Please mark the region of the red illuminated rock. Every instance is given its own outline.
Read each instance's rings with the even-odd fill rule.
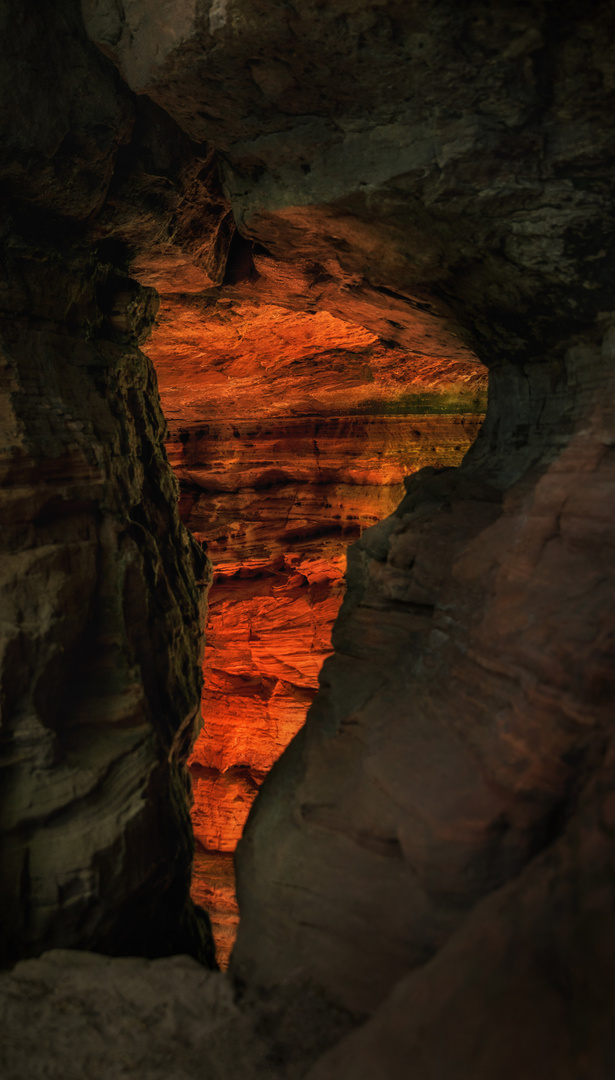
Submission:
[[[454,1077],[458,1080],[605,1080],[613,1073],[615,760],[613,756],[615,480],[613,217],[615,11],[611,0],[584,3],[339,0],[282,4],[277,0],[40,0],[4,8],[2,43],[2,504],[2,924],[4,961],[57,945],[121,952],[207,951],[187,898],[191,845],[184,764],[198,712],[201,554],[179,525],[152,371],[136,348],[131,316],[150,302],[128,278],[175,293],[204,288],[210,314],[227,300],[238,343],[228,356],[219,335],[202,363],[220,376],[218,398],[207,394],[179,332],[170,354],[197,423],[242,421],[369,416],[419,414],[396,387],[436,368],[455,384],[473,368],[468,345],[492,367],[488,420],[479,444],[460,469],[419,472],[394,516],[365,530],[350,555],[349,593],[310,719],[263,783],[237,858],[242,929],[234,960],[237,989],[192,964],[53,955],[2,979],[0,1070],[3,1078],[142,1075],[296,1080],[334,1034],[335,1001],[374,1018],[313,1077]],[[182,511],[210,531],[220,576],[219,612],[233,622],[238,580],[259,633],[235,643],[218,628],[220,685],[264,663],[268,578],[284,584],[285,618],[305,640],[294,593],[297,554],[323,559],[370,515],[367,501],[327,523],[332,486],[377,491],[374,444],[359,450],[358,427],[345,435],[370,483],[315,472],[302,428],[258,459],[233,455],[222,434],[217,467],[191,448]],[[278,305],[272,330],[292,325],[278,308],[323,312],[365,326],[389,350],[378,368],[377,343],[311,344],[293,374],[292,351],[254,347],[241,304]],[[200,765],[200,779],[221,793],[205,824],[221,838],[258,772],[255,765]],[[308,668],[276,623],[261,699],[291,685],[308,694]],[[214,852],[196,861],[226,937],[235,914],[228,891],[229,854]],[[198,142],[189,143],[170,120],[144,132],[148,93]],[[241,1021],[249,999],[259,1002],[260,1052]],[[346,470],[349,459],[310,430],[321,460]],[[395,366],[400,345],[412,356],[414,375]],[[211,149],[222,150],[223,198]],[[81,12],[105,57],[87,45]],[[227,198],[244,239],[232,234]],[[312,620],[321,594],[300,610]],[[249,746],[244,720],[236,746]],[[233,485],[219,483],[227,461]]]
[[[264,417],[287,418],[296,415],[347,415],[358,410],[373,414],[401,415],[413,412],[480,412],[484,406],[486,371],[473,354],[457,342],[431,336],[420,338],[415,326],[399,346],[395,336],[402,331],[375,318],[374,331],[363,328],[368,303],[358,304],[359,289],[344,298],[347,313],[345,319],[322,310],[305,311],[309,301],[299,290],[304,282],[300,274],[294,297],[281,289],[283,282],[268,286],[268,278],[233,289],[211,290],[201,296],[165,297],[148,350],[156,365],[167,418],[189,425],[220,418],[257,420]],[[396,301],[379,296],[380,314],[396,315]],[[292,310],[288,303],[302,304],[303,310]]]
[[[168,454],[181,485],[180,510],[183,521],[206,546],[214,565],[214,582],[210,591],[202,707],[204,724],[190,760],[193,782],[193,828],[201,850],[194,867],[193,894],[212,914],[220,962],[226,963],[237,921],[232,883],[214,887],[208,876],[219,877],[217,860],[234,851],[262,780],[302,725],[316,692],[322,663],[331,652],[331,631],[343,597],[346,545],[392,512],[403,494],[403,477],[427,464],[441,467],[457,463],[474,438],[482,419],[485,371],[470,354],[444,357],[412,354],[394,344],[384,345],[373,332],[324,312],[312,313],[217,294],[206,297],[166,297],[148,351],[155,361],[164,411],[169,424]]]
[[[239,920],[239,911],[235,894],[235,877],[232,854],[222,851],[205,850],[199,842],[195,850],[191,896],[193,901],[210,913],[213,934],[216,947],[216,957],[220,967],[226,970],[236,937]]]

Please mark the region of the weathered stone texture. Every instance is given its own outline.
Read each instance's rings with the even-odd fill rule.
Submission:
[[[216,929],[219,961],[227,963],[235,903],[230,879],[217,886],[204,877],[212,866],[217,877],[216,853],[233,853],[262,780],[302,725],[317,690],[322,663],[332,650],[331,631],[342,599],[346,544],[395,508],[403,492],[402,478],[424,465],[457,465],[481,425],[486,371],[475,358],[413,355],[359,326],[323,312],[302,311],[257,301],[261,285],[258,279],[251,300],[231,298],[227,286],[199,297],[165,296],[147,351],[154,361],[170,432],[166,449],[181,485],[180,515],[193,534],[206,544],[214,569],[207,626],[202,707],[204,725],[190,759],[194,797],[192,820],[198,848],[191,895],[206,901]]]
[[[133,96],[108,62],[86,38],[77,0],[41,0],[35,13],[26,5],[16,7],[7,0],[0,3],[0,29],[4,58],[0,74],[0,98],[3,104],[0,125],[1,162],[0,173],[3,194],[83,223],[102,206],[111,179],[118,148],[129,139],[134,118]]]
[[[440,1076],[467,1080],[542,1078],[607,1080],[613,1069],[615,1042],[612,1019],[615,1010],[614,949],[612,850],[615,802],[612,748],[596,778],[581,795],[579,806],[560,838],[529,865],[519,878],[478,905],[461,928],[429,964],[402,979],[366,1026],[339,1044],[308,1074],[309,1080],[430,1080]]]
[[[222,974],[206,970],[187,955],[161,959],[113,958],[76,951],[52,950],[38,959],[21,962],[11,973],[0,973],[0,1072],[4,1080],[61,1080],[86,1076],[94,1080],[117,1080],[137,1077],[141,1080],[275,1080],[299,1080],[321,1051],[348,1028],[348,1017],[327,1008],[315,995],[309,1003],[287,993],[259,1000],[245,992],[238,998],[228,980]]]
[[[277,981],[294,973],[316,978],[357,1011],[370,1011],[398,974],[427,960],[482,896],[516,874],[555,837],[575,805],[579,788],[599,763],[608,742],[613,689],[611,604],[613,520],[607,493],[613,480],[611,446],[613,439],[612,385],[605,377],[613,347],[613,329],[605,329],[602,342],[570,349],[568,383],[576,377],[577,429],[564,449],[543,440],[543,460],[526,469],[528,437],[518,451],[518,481],[501,491],[479,442],[459,471],[417,473],[395,515],[366,533],[350,553],[349,593],[334,633],[335,656],[324,665],[321,690],[304,730],[267,780],[239,849],[239,898],[242,920],[235,962],[243,976]],[[508,467],[513,472],[515,453],[508,439]],[[354,895],[351,920],[342,895]],[[532,408],[524,416],[531,428]]]
[[[357,321],[385,342],[471,379],[477,356],[491,367],[490,402],[481,437],[461,468],[418,472],[394,515],[365,533],[352,552],[347,598],[308,724],[277,763],[254,805],[238,856],[241,929],[232,969],[241,984],[321,1003],[325,997],[372,1021],[313,1076],[399,1076],[556,1076],[604,1080],[613,1071],[612,822],[614,327],[613,167],[615,144],[614,9],[609,1],[512,0],[420,3],[341,0],[280,5],[276,0],[83,1],[87,29],[134,89],[168,112],[185,136],[147,105],[139,112],[120,77],[86,43],[73,3],[45,4],[48,38],[20,13],[2,24],[11,55],[45,70],[23,84],[42,120],[23,141],[19,72],[7,76],[5,183],[11,196],[48,215],[8,224],[5,235],[29,236],[29,255],[9,277],[7,466],[13,501],[7,543],[18,552],[6,594],[17,606],[7,623],[6,698],[11,737],[5,742],[10,813],[23,806],[9,836],[10,908],[31,929],[17,934],[22,952],[55,940],[44,919],[61,911],[63,935],[123,951],[118,929],[156,928],[140,901],[151,896],[167,948],[168,913],[186,911],[185,804],[172,750],[189,737],[198,694],[193,641],[199,606],[159,447],[160,423],[141,356],[102,327],[101,311],[117,335],[146,313],[147,297],[122,275],[85,278],[83,230],[94,228],[103,257],[173,290],[213,283],[197,304],[285,304]],[[71,856],[92,855],[109,811],[120,832],[90,873],[58,880],[50,834],[71,836]],[[78,290],[44,254],[47,244],[80,265]],[[45,500],[32,516],[19,501],[34,471]],[[281,1059],[277,1015],[265,1027],[272,1064]],[[180,823],[148,847],[167,805]],[[221,152],[225,191],[218,190],[206,138]],[[202,212],[210,237],[202,246],[194,222]],[[276,372],[267,392],[284,391],[286,372]],[[217,471],[198,461],[198,484]],[[243,237],[231,239],[230,203]],[[55,882],[53,906],[38,881]],[[23,315],[32,321],[16,354]],[[84,809],[75,835],[71,806]]]
[[[118,153],[105,201],[91,226],[90,235],[101,240],[101,249],[122,260],[133,278],[166,294],[194,294],[223,282],[235,227],[230,207],[222,192],[215,155],[209,146],[192,143],[167,114],[145,96],[135,101],[135,118],[129,141]]]
[[[198,920],[187,898],[192,848],[185,763],[199,720],[202,584],[208,573],[204,556],[180,524],[176,508],[176,486],[161,443],[165,432],[152,366],[136,342],[153,318],[153,295],[94,260],[87,248],[32,246],[15,235],[3,266],[1,331],[3,364],[2,487],[2,829],[3,963],[51,945],[88,945],[112,952],[162,954],[180,949],[208,956],[207,920]]]
[[[137,346],[153,323],[158,299],[124,272],[131,253],[126,222],[151,242],[143,221],[148,192],[143,175],[148,164],[160,172],[179,146],[185,163],[187,139],[154,108],[140,107],[113,67],[86,38],[77,1],[42,2],[35,11],[1,4],[2,36],[2,266],[0,278],[0,344],[2,359],[1,615],[2,635],[0,732],[3,920],[1,963],[57,945],[156,955],[182,950],[213,960],[207,919],[188,899],[193,845],[188,808],[190,786],[185,762],[199,723],[201,641],[207,561],[178,520],[177,489],[163,449],[165,430],[153,367]],[[180,167],[176,193],[149,207],[159,226],[172,222],[184,176]],[[142,203],[132,207],[125,187],[141,171]],[[132,173],[121,153],[134,134]],[[188,153],[193,173],[202,166]]]
[[[172,39],[167,16],[152,18],[146,0],[131,0],[124,19],[110,0],[89,0],[84,9],[89,33],[113,55],[132,88],[152,95],[195,140],[209,139],[224,151],[226,187],[239,227],[282,261],[305,259],[352,289],[363,280],[394,291],[416,318],[477,345],[487,360],[497,354],[522,361],[540,357],[564,329],[581,331],[597,310],[610,310],[613,239],[608,177],[614,152],[612,43],[615,17],[610,2],[552,5],[543,1],[455,4],[448,0],[432,3],[310,2],[282,7],[270,0],[230,0],[179,5]]]

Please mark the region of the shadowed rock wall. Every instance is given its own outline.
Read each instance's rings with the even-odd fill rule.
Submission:
[[[91,468],[91,447],[102,446],[99,474],[110,479],[107,495],[90,497],[95,523],[62,500],[63,517],[24,513],[8,543],[21,565],[7,595],[25,608],[8,620],[5,763],[15,784],[5,807],[35,807],[35,838],[72,817],[37,807],[66,761],[60,741],[37,736],[25,752],[11,733],[61,725],[49,703],[80,701],[79,663],[47,662],[52,644],[89,646],[85,623],[63,622],[76,582],[95,615],[91,625],[100,661],[121,641],[111,670],[122,688],[128,743],[147,714],[143,767],[132,774],[135,792],[158,767],[169,778],[169,741],[197,706],[195,663],[188,664],[176,699],[159,658],[191,655],[181,638],[198,606],[190,585],[184,610],[164,576],[188,572],[174,511],[149,490],[139,519],[137,443],[156,493],[169,481],[157,469],[153,414],[146,418],[142,361],[130,350],[117,375],[94,385],[71,369],[60,415],[47,408],[73,354],[47,343],[37,361],[8,337],[25,311],[32,335],[50,318],[43,302],[55,298],[54,321],[72,325],[61,299],[74,295],[56,265],[43,290],[49,246],[81,261],[92,228],[123,281],[107,314],[125,334],[142,298],[121,271],[165,277],[164,265],[181,267],[182,289],[201,288],[204,277],[234,300],[289,298],[352,320],[420,357],[480,358],[492,368],[489,411],[481,439],[461,469],[418,474],[393,517],[364,534],[354,552],[347,601],[311,718],[260,789],[238,859],[243,924],[233,968],[245,985],[339,1001],[370,1022],[313,1075],[393,1077],[556,1075],[604,1080],[612,1073],[612,918],[613,484],[613,310],[614,16],[611,3],[498,0],[287,4],[258,0],[154,4],[83,0],[89,32],[136,90],[158,102],[142,109],[85,40],[75,6],[66,3],[1,11],[6,45],[3,179],[5,193],[29,208],[4,234],[13,261],[24,236],[32,275],[10,270],[6,356],[21,365],[9,387],[10,468],[26,422],[39,481],[59,439]],[[131,872],[123,829],[111,861],[101,859],[92,932],[79,921],[80,942],[118,941],[117,913],[144,893],[132,888],[119,902],[108,867],[125,883]],[[32,534],[53,548],[57,519],[67,530],[51,609],[27,592],[26,556]],[[105,193],[132,192],[149,176],[149,195],[135,203],[142,225],[156,218],[140,265],[138,237],[120,206],[103,215]],[[22,949],[50,941],[37,928],[53,909],[21,863],[21,898],[44,903],[22,908],[32,930]],[[98,356],[107,289],[75,317],[89,356]],[[68,575],[65,562],[91,526],[101,553],[100,570]],[[126,616],[98,593],[106,581],[117,606],[124,567],[135,558]],[[177,156],[149,136],[169,126],[160,107],[181,124]],[[149,134],[115,172],[137,112]],[[81,879],[54,894],[70,929]],[[225,191],[216,190],[207,146],[208,137],[224,156]],[[161,850],[162,879],[184,846],[179,828]],[[139,704],[149,655],[164,686]],[[201,251],[194,217],[183,210],[201,207],[212,239]],[[67,782],[68,797],[91,778],[85,755]],[[270,1023],[270,1068],[282,1069],[276,1023]],[[117,519],[137,525],[117,559]],[[66,217],[50,237],[33,211]],[[232,232],[228,203],[254,250]],[[157,610],[142,637],[139,632],[147,602]],[[115,806],[149,807],[145,800],[120,796]],[[125,693],[138,666],[133,713]],[[23,100],[32,101],[33,125],[23,124]],[[51,746],[52,757],[30,765],[41,746]],[[19,379],[28,379],[28,405],[20,401]],[[171,909],[156,886],[156,913]],[[17,858],[10,854],[12,910]],[[154,600],[138,583],[150,572]],[[174,802],[165,779],[159,804]],[[86,438],[70,425],[92,423]],[[114,688],[106,677],[98,701]],[[18,482],[6,494],[17,505]]]
[[[188,809],[189,781],[185,762],[199,723],[201,634],[208,569],[203,555],[178,520],[176,485],[163,448],[165,429],[153,367],[137,345],[154,320],[158,300],[97,251],[87,234],[87,222],[104,201],[120,145],[129,139],[134,117],[132,98],[111,67],[86,40],[75,4],[43,4],[36,18],[2,7],[4,42],[11,59],[3,69],[3,258],[0,282],[0,334],[2,399],[0,748],[2,849],[0,891],[3,903],[1,961],[5,964],[52,946],[96,948],[105,952],[159,955],[180,951],[213,961],[207,919],[188,899],[193,845]],[[25,125],[19,95],[24,95],[31,113]]]
[[[611,902],[597,789],[610,790],[612,682],[612,418],[614,76],[611,51],[615,28],[612,5],[533,2],[302,4],[299,8],[252,0],[184,7],[175,38],[161,43],[161,22],[144,21],[141,0],[131,3],[125,19],[111,18],[104,0],[88,4],[90,33],[113,55],[132,87],[152,94],[194,138],[210,137],[223,149],[225,189],[243,233],[258,242],[250,275],[235,288],[295,291],[297,278],[318,306],[351,317],[397,343],[414,341],[417,353],[458,356],[470,345],[491,369],[489,410],[482,436],[460,470],[418,473],[392,518],[364,534],[352,553],[348,593],[309,722],[274,768],[254,806],[237,858],[242,921],[233,969],[243,979],[269,985],[313,981],[361,1015],[372,1011],[409,968],[416,1009],[433,986],[429,958],[438,954],[443,990],[448,962],[458,995],[473,978],[470,911],[503,888],[501,906],[485,907],[513,948],[517,915],[525,928],[518,986],[544,963],[535,928],[549,920],[550,895],[567,928],[550,939],[550,964],[569,964],[585,919],[605,918]],[[400,1029],[398,998],[396,1058],[381,1059],[389,1017],[326,1074],[406,1075],[414,1044]],[[500,1024],[494,1059],[481,1059],[475,1044],[458,1049],[468,1068],[507,1059],[501,1007],[481,1001],[482,1032]],[[604,1043],[582,1024],[568,1060],[591,1044],[597,1076]],[[602,967],[590,977],[595,1001],[610,1001],[613,971]],[[444,1048],[451,1017],[436,1000],[431,1038]],[[556,1010],[577,990],[571,973],[553,991]],[[549,1012],[547,1059],[556,1070],[557,1022]],[[496,931],[479,953],[486,972],[498,949]],[[578,831],[578,816],[591,804],[592,827]],[[430,1042],[416,1076],[429,1073]],[[605,890],[582,889],[580,881],[602,881]],[[387,333],[382,322],[384,297],[389,308]],[[523,891],[533,873],[542,883]]]

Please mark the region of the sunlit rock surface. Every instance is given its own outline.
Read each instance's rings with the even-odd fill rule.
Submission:
[[[346,546],[366,529],[389,515],[402,498],[404,476],[427,464],[439,467],[457,464],[476,436],[485,400],[485,369],[471,356],[450,360],[413,354],[327,312],[306,313],[270,304],[233,300],[216,293],[207,298],[166,297],[147,350],[156,364],[163,407],[169,424],[168,454],[181,486],[180,513],[193,535],[206,544],[215,571],[209,601],[202,709],[205,722],[191,758],[194,799],[192,819],[199,852],[194,868],[193,897],[211,912],[218,939],[218,959],[226,965],[237,915],[230,865],[214,853],[233,853],[261,782],[303,723],[315,694],[322,664],[331,651],[331,631],[343,596]],[[211,869],[218,885],[207,879]]]

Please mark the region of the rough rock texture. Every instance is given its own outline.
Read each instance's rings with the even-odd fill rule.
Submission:
[[[367,532],[353,550],[347,604],[334,635],[336,654],[323,668],[323,688],[303,732],[268,780],[240,852],[239,895],[242,921],[235,963],[246,978],[256,969],[264,980],[307,971],[358,1011],[372,1009],[399,973],[423,963],[442,944],[480,897],[514,875],[559,833],[574,808],[580,786],[600,761],[608,739],[613,687],[611,588],[613,520],[607,491],[613,481],[611,387],[603,381],[596,397],[596,374],[609,366],[614,341],[612,327],[599,345],[577,346],[568,356],[579,419],[575,436],[563,438],[561,409],[573,405],[564,388],[553,399],[551,459],[527,469],[527,446],[517,454],[518,479],[503,492],[494,483],[489,427],[461,470],[420,473],[409,481],[407,497],[391,520]],[[353,881],[353,920],[341,899]],[[543,446],[549,427],[543,409]]]
[[[615,1002],[612,846],[615,827],[612,746],[597,777],[582,794],[576,814],[555,844],[531,863],[518,879],[478,905],[463,927],[428,965],[402,979],[389,998],[361,1030],[339,1044],[307,1075],[313,1080],[432,1080],[443,1076],[463,1080],[519,1079],[540,1080],[547,1076],[567,1080],[580,1077],[605,1080],[612,1075],[615,1058],[614,1012]]]
[[[128,141],[135,112],[131,94],[83,33],[77,5],[42,3],[36,17],[2,7],[3,46],[9,59],[3,68],[2,265],[0,277],[1,425],[1,578],[0,725],[2,965],[50,946],[87,946],[114,953],[163,954],[183,950],[213,961],[208,921],[188,900],[193,843],[188,812],[189,778],[184,765],[199,722],[201,639],[207,562],[178,519],[176,485],[163,448],[165,430],[153,367],[137,346],[156,316],[157,298],[100,255],[86,227],[105,199],[121,143]],[[32,112],[23,123],[23,101]]]
[[[197,840],[194,858],[191,894],[193,901],[207,912],[210,918],[217,962],[221,970],[227,970],[239,922],[239,912],[235,892],[235,876],[232,852],[205,849]],[[214,815],[216,807],[228,800],[208,799],[208,815]],[[193,828],[199,811],[199,798],[192,810]],[[239,789],[243,804],[246,789],[245,785]],[[224,794],[228,799],[229,789],[225,784]],[[228,817],[224,815],[224,829],[226,830]],[[254,799],[250,790],[249,806]],[[193,789],[195,781],[193,768]],[[219,775],[215,771],[214,779]]]
[[[320,668],[331,651],[331,632],[342,598],[347,543],[393,511],[403,493],[403,478],[422,466],[458,464],[481,424],[486,372],[476,359],[416,356],[326,312],[302,312],[262,302],[230,299],[224,289],[200,298],[165,296],[155,331],[145,347],[156,365],[163,407],[170,426],[168,454],[181,485],[180,514],[192,533],[206,545],[215,570],[210,595],[202,706],[205,723],[190,759],[194,797],[192,820],[200,851],[194,867],[192,896],[212,914],[219,961],[225,968],[238,915],[229,863],[216,854],[234,852],[261,781],[301,726],[318,687]]]
[[[10,782],[3,813],[26,807],[9,840],[9,917],[22,953],[58,939],[123,949],[135,926],[171,948],[170,911],[186,913],[185,805],[176,733],[187,740],[197,702],[196,644],[181,639],[195,625],[198,606],[185,534],[177,526],[142,360],[126,335],[148,299],[122,272],[168,276],[176,264],[181,290],[212,282],[207,299],[284,304],[356,321],[393,347],[462,365],[477,355],[491,367],[489,412],[480,441],[461,469],[418,473],[395,515],[364,533],[353,553],[348,598],[307,726],[275,766],[256,801],[238,858],[242,923],[233,972],[252,988],[277,987],[316,1018],[324,996],[343,1002],[356,1015],[375,1014],[359,1045],[348,1042],[328,1072],[399,1075],[401,1058],[425,1077],[524,1072],[602,1079],[612,1071],[612,940],[613,464],[613,212],[615,12],[609,0],[471,0],[467,3],[352,0],[281,5],[275,0],[83,0],[88,30],[138,93],[146,92],[180,125],[191,145],[147,103],[141,111],[113,67],[87,44],[72,0],[42,1],[35,13],[1,7],[5,51],[2,174],[4,191],[19,205],[2,233],[9,256],[6,350],[11,370],[8,462],[9,542],[19,567],[8,593],[21,608],[3,624],[10,646],[1,689],[10,731],[26,736],[32,719],[59,737],[2,742]],[[144,760],[125,756],[130,792],[160,791],[153,802],[98,784],[78,803],[93,774],[85,750],[97,739],[93,770],[120,736],[130,743],[142,723]],[[42,485],[52,461],[61,467],[66,446],[70,497],[19,516],[21,462]],[[119,831],[111,857],[97,860],[92,877],[59,881],[54,857],[94,852],[108,811]],[[45,808],[78,737],[82,738],[64,803]],[[154,177],[152,202],[134,200],[138,229],[116,198]],[[56,577],[41,590],[22,563],[48,556]],[[101,377],[75,371],[110,354],[128,356]],[[206,137],[223,154],[224,192],[215,187]],[[276,1017],[264,1029],[273,1062],[280,1055]],[[120,805],[148,826],[134,834],[113,809]],[[70,851],[38,840],[53,829],[72,840]],[[22,856],[30,848],[45,872],[35,880]],[[93,238],[110,273],[87,263]],[[166,126],[179,150],[152,147]],[[138,256],[146,203],[155,219]],[[118,726],[114,692],[119,682],[125,727]],[[23,314],[29,320],[19,350],[12,344]],[[228,202],[244,236],[230,238]],[[192,224],[203,214],[209,238],[202,243]],[[96,573],[87,546],[94,535],[100,557]],[[124,569],[132,558],[135,572],[123,594]],[[91,563],[70,573],[80,551]],[[408,979],[377,1015],[398,979]],[[19,244],[31,253],[15,267]],[[62,325],[61,350],[50,335]]]
[[[187,898],[192,844],[188,815],[185,762],[199,719],[202,585],[207,572],[203,555],[180,524],[175,505],[176,487],[163,450],[164,421],[156,400],[155,375],[133,334],[116,332],[99,305],[100,294],[132,298],[122,317],[151,319],[150,296],[82,253],[18,246],[14,238],[2,285],[3,480],[2,541],[2,832],[3,960],[38,952],[43,946],[88,944],[113,952],[196,950],[205,955]]]
[[[223,282],[235,229],[232,213],[221,189],[215,157],[210,147],[192,142],[165,113],[145,96],[135,101],[135,116],[128,144],[119,149],[104,203],[92,223],[90,233],[101,241],[101,251],[121,260],[134,279],[165,293],[196,293]]]
[[[226,188],[241,230],[282,260],[304,259],[346,287],[390,290],[415,318],[415,332],[431,325],[435,335],[456,333],[478,344],[485,354],[526,362],[593,319],[596,310],[609,310],[612,222],[605,217],[606,177],[613,153],[612,6],[603,0],[555,5],[544,0],[474,0],[469,4],[360,0],[280,6],[272,0],[196,0],[153,15],[146,0],[131,0],[123,13],[111,0],[86,0],[83,13],[90,33],[118,63],[130,86],[155,98],[195,140],[210,139],[224,151]]]
[[[371,414],[483,412],[487,372],[470,350],[444,355],[436,342],[398,343],[387,337],[387,326],[376,320],[375,331],[361,325],[366,310],[349,302],[346,317],[315,309],[314,305],[329,307],[321,291],[315,298],[300,292],[308,282],[294,269],[275,288],[288,284],[294,291],[271,303],[277,294],[264,275],[240,285],[207,290],[200,296],[165,296],[148,350],[157,367],[169,418],[198,423],[206,412],[229,420],[361,412]],[[395,314],[394,301],[386,300],[387,314]]]
[[[238,1016],[230,985],[221,974],[208,971],[186,955],[151,961],[139,958],[112,959],[92,953],[56,950],[17,965],[13,972],[0,974],[0,1070],[4,1080],[42,1079],[61,1080],[86,1076],[96,1080],[137,1077],[149,1080],[206,1078],[233,1077],[239,1074],[220,1065],[220,1047]]]
[[[234,970],[247,980],[314,979],[358,1012],[371,1011],[403,972],[428,960],[483,896],[513,877],[556,837],[604,748],[612,691],[607,592],[612,574],[610,521],[604,511],[612,421],[598,412],[610,394],[613,222],[609,193],[613,155],[612,8],[601,2],[579,9],[536,3],[401,5],[301,5],[301,9],[231,0],[226,4],[190,8],[176,40],[153,56],[157,29],[134,33],[140,4],[130,5],[131,35],[116,21],[113,42],[99,31],[133,87],[146,88],[196,138],[211,137],[224,149],[226,188],[242,231],[264,247],[235,296],[261,286],[272,302],[285,279],[294,298],[298,273],[310,298],[334,314],[362,312],[363,325],[375,330],[375,300],[395,308],[388,337],[405,345],[413,333],[419,355],[457,350],[470,341],[493,370],[489,420],[480,444],[460,473],[419,474],[396,516],[364,538],[356,551],[347,606],[308,726],[273,772],[256,804],[239,856],[242,923]],[[286,278],[270,257],[296,263]]]
[[[187,955],[149,961],[138,958],[113,959],[90,953],[54,950],[35,960],[20,962],[12,972],[0,974],[0,1070],[3,1080],[77,1080],[117,1080],[124,1077],[159,1080],[298,1080],[322,1050],[348,1029],[348,1016],[330,1009],[315,995],[307,1002],[287,993],[259,999],[235,992],[224,975],[208,971]]]

